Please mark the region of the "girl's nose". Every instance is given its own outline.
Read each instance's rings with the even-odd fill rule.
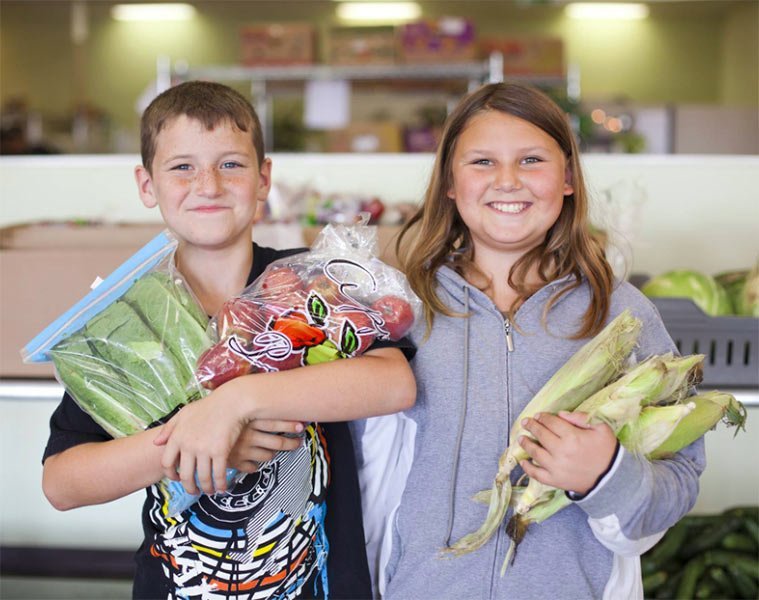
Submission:
[[[514,165],[508,164],[503,164],[498,167],[495,175],[494,188],[499,191],[507,192],[521,188],[521,183],[519,177],[518,169]]]
[[[219,195],[221,191],[221,185],[218,172],[214,169],[201,169],[195,179],[195,188],[198,195],[205,197],[215,197]]]

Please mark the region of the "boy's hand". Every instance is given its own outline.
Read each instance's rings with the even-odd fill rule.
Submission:
[[[583,413],[571,413],[562,411],[558,416],[547,413],[540,413],[529,419],[523,421],[524,428],[534,436],[535,441],[526,436],[519,437],[518,443],[530,455],[531,460],[520,460],[520,465],[528,476],[544,484],[583,495],[589,492],[603,473],[608,469],[615,452],[617,441],[615,434],[609,426],[603,423],[589,425],[587,415]]]
[[[293,421],[267,420],[254,420],[243,429],[229,456],[229,465],[241,472],[250,473],[257,471],[260,463],[270,460],[279,452],[295,450],[302,445],[303,439],[301,435],[304,430],[304,426],[301,422]],[[298,437],[285,437],[279,433],[296,434]]]
[[[239,397],[234,392],[234,387],[229,385],[235,379],[207,396],[185,406],[165,424],[154,443],[158,445],[166,444],[161,463],[166,477],[180,481],[187,492],[191,494],[199,493],[195,480],[196,473],[201,490],[208,494],[226,491],[226,470],[230,453],[248,422],[248,417],[238,413],[240,406]]]

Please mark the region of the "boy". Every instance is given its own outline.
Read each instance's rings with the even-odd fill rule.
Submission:
[[[134,596],[142,598],[215,598],[365,597],[370,595],[360,516],[360,504],[351,439],[343,422],[321,428],[311,421],[337,421],[402,410],[413,403],[416,387],[405,357],[398,347],[376,345],[361,357],[277,373],[244,376],[226,383],[205,398],[182,409],[166,426],[119,439],[112,439],[66,395],[51,418],[51,434],[44,456],[43,489],[50,502],[60,510],[110,501],[147,486],[147,497],[143,510],[144,542],[138,552]],[[236,91],[214,82],[188,82],[165,91],[145,110],[141,125],[142,164],[134,170],[141,200],[149,209],[158,206],[165,222],[179,240],[175,263],[209,315],[215,313],[226,299],[238,294],[274,260],[295,252],[260,247],[250,241],[257,205],[266,199],[271,183],[271,161],[264,157],[260,123],[250,104]],[[200,416],[200,432],[193,433],[199,460],[190,460],[188,450],[180,444],[179,473],[188,492],[197,490],[192,475],[196,470],[204,492],[224,491],[224,468],[227,462],[247,474],[226,495],[204,495],[191,509],[174,518],[166,518],[155,483],[167,472],[176,479],[175,453],[192,415]],[[270,432],[305,433],[304,440],[287,438]],[[258,471],[257,465],[281,450],[276,459]],[[224,425],[233,432],[218,435]],[[325,526],[325,503],[330,507]]]

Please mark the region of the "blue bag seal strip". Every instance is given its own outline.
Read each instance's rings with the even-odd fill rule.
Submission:
[[[49,352],[58,342],[76,332],[93,317],[118,299],[143,275],[175,250],[177,243],[169,231],[165,229],[128,259],[83,298],[49,325],[29,342],[21,351],[24,362],[31,363],[50,362]]]

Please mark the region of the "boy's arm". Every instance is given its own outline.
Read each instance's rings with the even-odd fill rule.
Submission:
[[[46,457],[43,468],[43,491],[49,502],[58,510],[67,510],[78,507],[104,503],[121,498],[157,482],[164,474],[161,462],[163,448],[154,444],[161,428],[154,428],[123,438],[80,444]],[[233,467],[246,472],[255,470],[254,462],[269,460],[276,452],[292,450],[300,445],[300,440],[281,436],[269,432],[299,433],[303,426],[298,422],[259,421],[249,425],[235,442]]]
[[[44,463],[42,485],[45,496],[56,509],[63,510],[112,501],[155,483],[164,475],[161,464],[162,449],[153,443],[161,429],[155,428],[127,437],[101,442],[93,442],[76,445],[61,452],[47,457]]]
[[[196,470],[203,491],[210,493],[226,489],[224,475],[230,450],[243,427],[253,419],[283,419],[295,421],[344,421],[402,411],[413,406],[416,394],[415,380],[406,358],[399,348],[378,348],[358,357],[279,372],[244,376],[228,381],[208,396],[185,407],[164,427],[158,443],[168,440],[163,459],[164,475],[180,480],[189,492],[197,491],[193,477]]]

